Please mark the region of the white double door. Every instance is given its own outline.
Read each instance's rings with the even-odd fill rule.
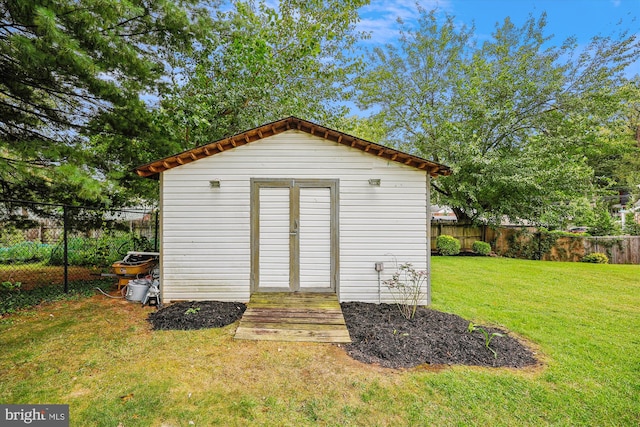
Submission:
[[[272,291],[309,292],[335,292],[336,286],[337,252],[337,180],[252,179],[252,290],[259,292]]]

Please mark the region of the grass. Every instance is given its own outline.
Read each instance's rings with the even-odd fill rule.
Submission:
[[[42,303],[47,303],[61,300],[74,299],[94,295],[96,287],[109,287],[113,281],[109,279],[103,278],[99,280],[75,280],[68,283],[68,292],[65,293],[63,284],[57,284],[29,289],[26,289],[21,286],[12,290],[8,290],[2,285],[0,285],[0,317],[6,314],[14,313],[20,309],[31,308]]]
[[[433,307],[460,315],[479,324],[494,324],[507,328],[533,344],[544,363],[541,367],[522,370],[459,367],[421,367],[406,371],[395,371],[362,364],[347,357],[340,346],[319,344],[233,341],[235,326],[199,331],[150,331],[145,319],[151,308],[99,296],[72,301],[60,301],[0,319],[0,403],[69,403],[72,425],[122,426],[255,425],[380,425],[631,425],[640,425],[640,334],[640,266],[542,262],[507,259],[438,257],[433,260]]]

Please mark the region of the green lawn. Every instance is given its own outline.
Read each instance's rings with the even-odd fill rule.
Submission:
[[[533,344],[544,365],[523,370],[456,367],[437,369],[422,367],[407,371],[395,371],[362,364],[347,357],[341,347],[330,345],[233,341],[234,325],[216,330],[151,332],[144,318],[153,309],[99,296],[50,304],[0,320],[0,403],[67,403],[71,409],[71,425],[122,426],[299,425],[507,425],[640,425],[640,266],[542,262],[492,258],[456,258],[438,257],[433,260],[433,307],[460,315],[479,324],[497,324],[512,331]]]

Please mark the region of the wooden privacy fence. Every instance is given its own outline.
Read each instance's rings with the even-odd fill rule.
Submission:
[[[494,228],[484,225],[480,225],[434,222],[431,226],[431,248],[435,250],[437,237],[441,235],[450,235],[460,240],[462,251],[471,251],[473,243],[478,240],[490,243],[494,252],[499,255],[508,257],[541,260],[579,262],[585,255],[598,252],[606,254],[611,264],[640,264],[640,236],[609,236],[603,237],[558,235],[553,233],[539,232],[533,227],[508,227]]]
[[[586,252],[591,253],[597,252],[606,253],[609,257],[610,263],[617,264],[640,264],[640,236],[620,236],[616,237],[592,237],[584,240]]]
[[[437,237],[441,235],[449,235],[454,237],[460,241],[461,245],[461,250],[466,251],[471,251],[472,246],[475,241],[491,241],[486,238],[492,239],[493,235],[492,230],[485,225],[462,224],[451,222],[432,222],[431,227],[431,248],[435,251]],[[487,236],[487,232],[489,232],[490,236]]]

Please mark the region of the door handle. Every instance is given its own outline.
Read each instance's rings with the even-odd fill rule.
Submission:
[[[298,221],[296,218],[294,221],[294,225],[293,229],[290,233],[290,236],[294,236],[298,234]]]

